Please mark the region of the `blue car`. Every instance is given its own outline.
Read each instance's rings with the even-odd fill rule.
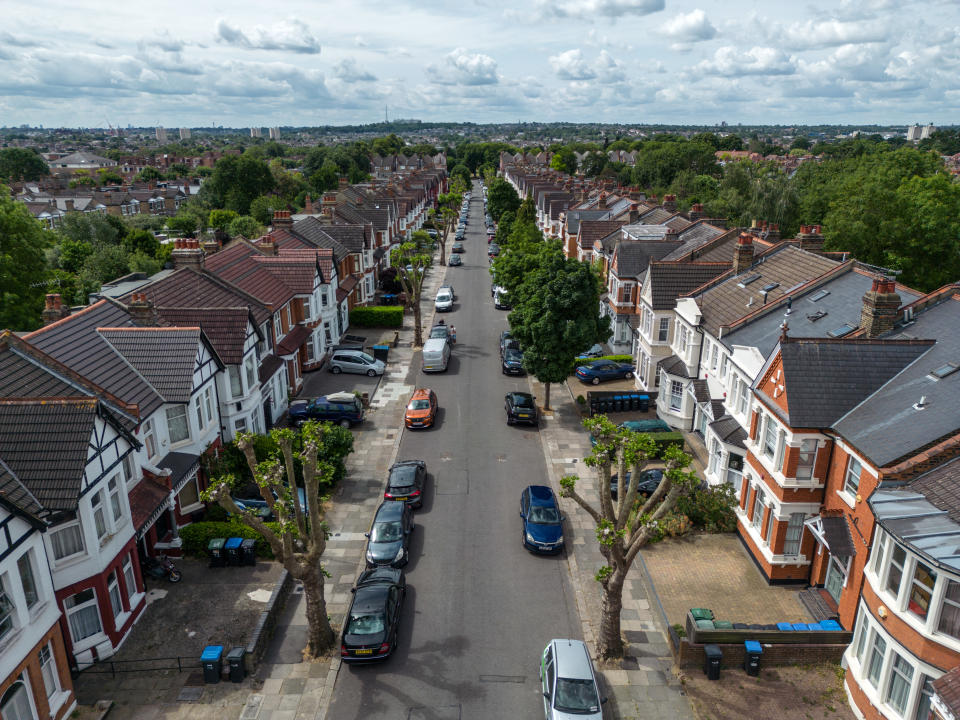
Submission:
[[[633,365],[625,363],[618,363],[611,360],[602,359],[577,367],[576,375],[582,382],[596,385],[605,380],[626,379],[632,377],[635,369]]]
[[[563,517],[560,512],[556,498],[552,490],[548,486],[530,485],[522,492],[520,510],[523,526],[522,540],[524,547],[535,552],[544,553],[557,553],[563,551],[564,543],[562,528]]]

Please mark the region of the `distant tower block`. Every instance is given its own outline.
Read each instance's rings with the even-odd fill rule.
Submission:
[[[180,140],[187,140],[191,138],[191,130],[188,128],[179,128],[179,136]]]
[[[250,137],[254,138],[258,138],[262,136],[262,129],[259,127],[250,127]]]
[[[156,127],[155,132],[156,140],[162,144],[167,142],[167,133],[165,129],[161,126],[162,127]]]
[[[280,136],[280,131],[279,127],[273,127],[269,129],[269,139],[274,140],[279,140]]]

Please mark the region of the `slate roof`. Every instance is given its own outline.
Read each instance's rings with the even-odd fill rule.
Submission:
[[[936,338],[936,343],[924,354],[893,377],[870,397],[849,412],[834,425],[834,429],[878,466],[885,466],[944,437],[953,435],[960,431],[960,370],[938,380],[930,373],[950,363],[960,364],[960,296],[954,296],[917,314],[916,319],[907,329],[913,336],[921,338]],[[913,407],[922,397],[927,398],[921,410]],[[904,330],[898,327],[891,335],[901,334]]]
[[[228,365],[242,365],[248,323],[256,325],[251,310],[247,307],[218,307],[214,308],[202,307],[157,307],[157,312],[162,321],[171,325],[180,327],[199,326],[222,362]]]
[[[591,220],[610,220],[610,210],[567,210],[566,217],[566,222],[567,232],[572,235],[577,235],[582,221]]]
[[[721,326],[730,326],[763,309],[765,305],[773,306],[788,290],[813,280],[838,267],[838,262],[788,245],[784,245],[762,256],[763,260],[737,276],[728,277],[720,280],[697,297],[703,319],[703,329],[717,337]],[[768,293],[765,302],[759,291],[765,286],[776,283],[776,287]],[[755,281],[740,287],[743,280],[752,275],[759,275]]]
[[[730,266],[722,264],[659,262],[650,262],[646,282],[650,285],[653,310],[670,310],[675,308],[677,298],[690,293],[697,288],[701,287],[728,270]]]
[[[193,373],[201,340],[200,327],[184,328],[162,328],[122,327],[118,328],[99,328],[98,332],[156,389],[167,403],[184,403],[189,402],[193,387]]]
[[[960,458],[956,458],[936,467],[911,481],[908,486],[909,490],[923,495],[934,507],[947,513],[948,517],[955,522],[960,523]]]
[[[745,449],[745,441],[748,436],[738,421],[729,415],[724,415],[708,425],[710,429],[721,441],[734,446]]]
[[[338,259],[345,257],[351,252],[342,243],[327,232],[327,228],[334,227],[334,225],[324,225],[314,217],[309,217],[294,224],[293,232],[314,246],[333,249],[335,254]]]
[[[870,290],[875,275],[858,269],[856,265],[848,264],[823,282],[815,283],[792,294],[790,314],[786,316],[786,307],[756,318],[724,335],[723,340],[730,346],[737,344],[757,348],[765,357],[773,350],[779,340],[781,324],[786,320],[790,337],[825,338],[829,333],[846,324],[855,328],[859,326],[863,295]],[[908,288],[896,286],[904,306],[920,298],[920,294]],[[761,285],[766,281],[761,279],[751,283],[750,287]]]
[[[212,274],[198,272],[190,268],[181,268],[147,285],[138,288],[137,292],[146,294],[148,299],[158,308],[228,308],[247,307],[253,315],[257,328],[271,318],[271,313],[261,301],[239,288]],[[124,301],[129,301],[129,295],[124,297]]]
[[[310,329],[303,325],[294,325],[284,337],[277,346],[277,355],[286,356],[296,352],[304,343],[311,333]]]
[[[138,408],[140,418],[146,418],[164,403],[162,397],[125,358],[96,331],[102,327],[133,327],[132,322],[127,312],[112,301],[102,300],[59,321],[26,335],[24,339],[37,348],[111,393],[125,402]]]
[[[660,207],[657,207],[640,216],[640,220],[643,224],[656,225],[662,224],[667,220],[673,217],[676,214]]]
[[[365,240],[366,230],[364,225],[356,224],[335,224],[324,226],[323,230],[329,236],[341,244],[347,251],[355,253],[360,253],[364,251],[366,244]],[[294,224],[294,232],[298,231],[297,224]]]
[[[658,362],[658,367],[675,376],[689,379],[691,376],[687,373],[685,362],[675,355],[672,355]]]
[[[694,398],[697,403],[704,403],[710,401],[710,393],[707,381],[704,379],[694,379],[691,383],[694,395]]]
[[[90,441],[98,411],[98,400],[92,396],[57,399],[0,399],[0,445],[4,462],[43,507],[52,511],[71,511],[76,509],[87,460]]]
[[[855,556],[856,552],[845,514],[838,516],[821,516],[821,524],[825,541],[832,554],[844,559]]]
[[[728,231],[703,222],[698,222],[681,230],[678,234],[681,245],[670,255],[664,259],[673,260],[687,257]],[[726,261],[732,262],[733,255],[732,249]]]
[[[260,364],[258,371],[258,379],[261,384],[267,382],[280,368],[284,366],[284,360],[273,353],[264,357]]]
[[[657,260],[668,254],[674,249],[676,243],[671,241],[642,242],[623,240],[616,247],[614,251],[615,263],[610,267],[616,266],[616,276],[622,278],[629,278],[636,277],[646,270],[651,261]]]
[[[795,428],[827,428],[896,375],[905,367],[930,350],[934,341],[893,341],[833,338],[805,339],[788,337],[780,343],[780,354],[783,370],[782,377],[789,408],[786,415],[771,401],[769,406]],[[765,382],[756,392],[760,395],[770,398]]]

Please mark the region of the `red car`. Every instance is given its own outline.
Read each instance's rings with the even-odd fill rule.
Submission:
[[[432,427],[435,421],[438,405],[436,394],[429,388],[420,388],[415,390],[405,411],[405,426],[411,429]]]

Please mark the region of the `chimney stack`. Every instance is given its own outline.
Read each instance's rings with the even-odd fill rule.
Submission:
[[[821,233],[821,225],[801,225],[796,239],[797,239],[800,249],[815,253],[823,251],[824,238]]]
[[[269,235],[264,235],[257,242],[258,247],[263,254],[267,256],[276,256],[277,252],[276,245],[273,237]]]
[[[662,207],[669,212],[675,213],[677,209],[676,196],[677,195],[671,194],[664,195],[663,203]]]
[[[688,213],[688,219],[693,222],[694,222],[704,217],[703,205],[699,203],[692,204]]]
[[[179,238],[174,241],[174,250],[172,251],[171,258],[175,269],[179,269],[187,267],[193,268],[194,270],[201,271],[204,266],[204,255],[202,250],[199,245],[199,241],[192,239]]]
[[[304,213],[308,215],[314,215],[314,210],[312,201],[311,197],[308,193],[305,197],[305,202]]]
[[[290,212],[286,210],[278,210],[274,212],[273,223],[273,228],[291,228],[293,224]]]
[[[754,252],[753,237],[750,233],[742,232],[738,238],[733,263],[733,274],[738,275],[747,270],[752,266]]]
[[[780,234],[779,225],[774,223],[768,223],[766,237],[767,241],[772,243],[779,242],[781,238]]]
[[[64,203],[66,212],[72,212],[75,210],[74,199],[72,198],[67,198]]]
[[[159,325],[159,320],[153,304],[144,293],[133,293],[127,307],[129,313],[132,321],[137,327],[155,327]]]
[[[897,293],[894,280],[881,277],[873,280],[871,288],[863,297],[863,303],[861,311],[860,327],[865,331],[866,338],[875,338],[892,330],[895,324],[901,299]]]
[[[42,313],[42,317],[44,325],[49,325],[63,318],[67,317],[70,313],[70,308],[62,305],[61,294],[54,293],[45,295],[45,307]]]
[[[332,217],[333,209],[338,205],[337,196],[335,193],[325,193],[321,199],[321,212],[325,215]]]

